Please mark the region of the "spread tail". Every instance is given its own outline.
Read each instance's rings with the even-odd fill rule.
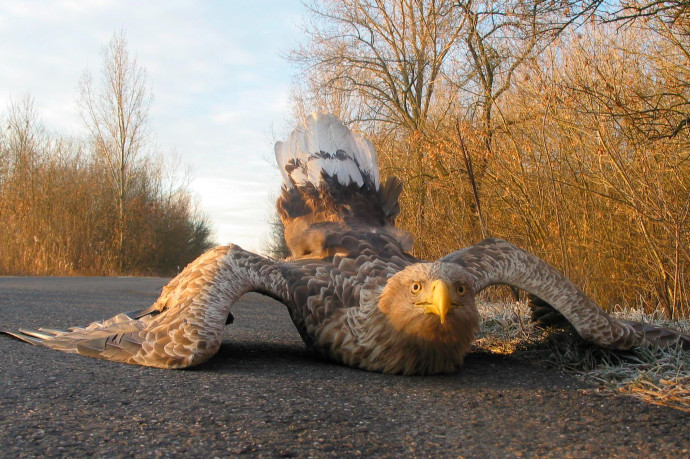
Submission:
[[[386,234],[399,242],[402,250],[411,250],[412,238],[408,233],[393,226],[400,211],[398,200],[403,185],[395,176],[380,184],[376,153],[372,143],[367,139],[354,133],[332,114],[318,114],[314,113],[292,132],[288,140],[275,144],[276,159],[283,178],[283,190],[277,202],[277,208],[284,226],[286,242],[294,258],[309,257],[321,258],[340,251],[327,236],[334,234],[341,234],[346,231],[371,232]]]
[[[287,188],[311,186],[319,188],[335,180],[341,185],[346,187],[352,184],[375,191],[379,190],[379,180],[376,154],[373,145],[368,139],[354,134],[332,114],[320,114],[314,113],[306,119],[304,123],[296,128],[285,142],[277,142],[275,146],[276,159]]]

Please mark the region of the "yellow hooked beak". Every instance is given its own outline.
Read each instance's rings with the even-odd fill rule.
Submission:
[[[446,282],[437,279],[432,282],[431,289],[431,302],[427,302],[423,303],[425,307],[425,313],[432,313],[438,315],[441,323],[445,323],[445,319],[448,312],[451,308],[451,298],[450,287]]]

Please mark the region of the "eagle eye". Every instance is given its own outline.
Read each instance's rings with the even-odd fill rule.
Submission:
[[[466,289],[464,285],[458,285],[457,284],[456,289],[457,294],[461,296],[465,294],[466,293]]]
[[[417,282],[414,282],[411,286],[410,290],[412,294],[417,294],[420,292],[422,288],[421,283]]]

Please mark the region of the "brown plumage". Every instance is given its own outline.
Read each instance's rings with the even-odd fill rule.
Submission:
[[[276,144],[276,156],[285,184],[277,203],[292,257],[278,262],[231,245],[216,248],[199,257],[165,287],[159,299],[147,310],[120,314],[104,322],[65,332],[51,329],[25,330],[9,334],[34,344],[108,360],[166,368],[183,368],[200,364],[218,352],[233,303],[246,292],[260,292],[284,303],[304,342],[326,357],[350,366],[387,373],[430,374],[457,371],[479,328],[479,316],[475,304],[475,295],[492,284],[507,284],[535,295],[534,305],[541,318],[565,318],[583,338],[607,348],[624,349],[651,342],[667,345],[677,343],[690,348],[690,337],[668,329],[649,325],[619,321],[609,316],[563,275],[543,261],[505,241],[490,239],[432,262],[417,259],[408,253],[413,242],[409,234],[393,225],[400,211],[398,200],[403,185],[394,178],[380,185],[374,148],[366,139],[355,135],[331,115],[313,115],[294,131],[288,141]]]

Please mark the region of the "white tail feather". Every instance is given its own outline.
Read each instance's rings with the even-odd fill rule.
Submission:
[[[368,139],[354,134],[333,115],[312,113],[304,123],[296,128],[285,142],[277,142],[275,146],[276,159],[285,185],[289,188],[293,186],[303,186],[309,183],[319,187],[323,179],[323,174],[337,178],[341,184],[346,185],[353,183],[363,187],[367,175],[377,190],[379,186],[379,179],[376,155],[373,145]],[[286,166],[290,169],[288,173]]]
[[[353,138],[357,143],[355,151],[359,152],[358,159],[360,166],[369,171],[371,179],[376,183],[378,189],[379,178],[376,152],[373,143],[368,139],[362,136],[358,136]]]

